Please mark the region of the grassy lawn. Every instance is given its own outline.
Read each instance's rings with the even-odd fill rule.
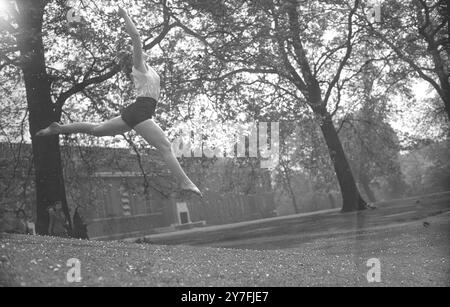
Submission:
[[[223,239],[223,234],[214,239],[209,231],[204,231],[203,244],[201,234],[183,232],[188,244],[196,236],[197,240],[192,246],[182,245],[142,244],[122,242],[92,242],[56,238],[9,235],[2,235],[0,242],[0,285],[5,286],[209,286],[408,286],[450,286],[450,215],[447,204],[424,206],[429,209],[414,215],[410,207],[398,205],[403,210],[393,209],[388,206],[355,215],[343,215],[335,213],[324,214],[302,220],[305,225],[316,225],[312,231],[303,233],[288,231],[285,221],[281,219],[270,227],[263,223],[259,227],[251,226],[254,236],[244,232],[242,238],[233,233],[232,239]],[[381,263],[381,283],[369,284],[366,277],[368,271],[367,260],[377,257]],[[66,276],[69,269],[66,265],[70,258],[78,258],[81,263],[81,283],[67,283]],[[339,227],[354,219],[366,221],[355,228],[355,224]],[[272,237],[266,234],[269,228],[282,229],[274,232]],[[183,234],[174,234],[172,240],[179,240]],[[424,203],[413,203],[416,209]]]

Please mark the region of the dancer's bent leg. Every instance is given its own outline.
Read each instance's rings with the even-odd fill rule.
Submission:
[[[87,134],[100,137],[105,136],[113,136],[123,134],[131,130],[122,119],[120,116],[102,123],[74,123],[63,125],[56,123],[52,123],[48,128],[41,130],[37,133],[37,136],[47,136],[61,134],[71,134],[80,133]]]
[[[152,119],[142,122],[133,129],[146,140],[150,144],[154,146],[158,149],[169,168],[178,181],[182,190],[192,191],[200,196],[203,196],[199,190],[193,182],[191,181],[183,170],[172,150],[171,144],[163,131]]]

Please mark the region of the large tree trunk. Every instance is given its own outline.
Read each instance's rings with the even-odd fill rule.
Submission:
[[[441,96],[444,102],[444,107],[450,122],[450,83],[448,77],[441,73],[439,77],[443,94]],[[446,0],[441,0],[440,3],[441,8],[440,13],[442,18],[447,20],[450,13],[450,7]],[[448,63],[448,58],[450,58],[450,22],[447,22],[448,37],[447,38],[446,45],[447,61],[443,63]]]
[[[449,122],[450,120],[450,87],[449,80],[444,76],[440,76],[440,80],[442,91],[441,97],[444,103],[444,109],[447,115]]]
[[[54,121],[58,121],[55,115],[50,93],[50,82],[46,71],[43,41],[42,36],[42,28],[44,9],[47,1],[37,0],[17,0],[20,15],[19,24],[19,32],[16,37],[21,56],[21,66],[25,83],[29,115],[30,133],[32,137],[33,161],[35,170],[36,196],[36,207],[37,213],[36,230],[38,234],[48,235],[49,221],[48,207],[54,205],[56,201],[61,201],[63,210],[69,227],[69,236],[72,229],[70,215],[67,205],[58,136],[40,138],[34,137],[37,131],[47,126]]]
[[[359,191],[346,156],[336,130],[329,113],[323,110],[319,115],[322,118],[321,129],[328,148],[331,159],[333,163],[334,167],[340,187],[343,200],[342,212],[347,212],[367,209],[366,208],[366,203],[363,199]]]

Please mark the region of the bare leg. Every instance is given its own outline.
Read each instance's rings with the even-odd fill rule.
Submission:
[[[171,144],[168,140],[162,129],[151,119],[137,125],[134,129],[137,133],[143,137],[148,143],[156,147],[159,151],[163,157],[169,168],[178,181],[182,190],[192,192],[202,197],[202,194],[195,184],[191,181],[181,167],[179,163],[172,150]]]
[[[100,137],[103,136],[113,136],[125,133],[131,130],[121,118],[120,116],[99,124],[95,123],[76,123],[61,125],[57,123],[53,123],[47,128],[39,131],[36,135],[39,136],[47,136],[61,134],[71,134],[80,133],[87,134]]]

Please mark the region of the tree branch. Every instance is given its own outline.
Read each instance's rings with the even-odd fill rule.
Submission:
[[[307,93],[307,87],[304,81],[293,66],[289,60],[289,58],[285,49],[285,45],[280,30],[280,23],[276,13],[275,8],[271,2],[272,15],[274,22],[276,34],[276,44],[278,45],[278,49],[281,56],[284,64],[287,69],[292,77],[287,79],[290,79],[298,88],[304,95]]]
[[[91,85],[101,83],[111,78],[119,72],[120,72],[120,68],[118,65],[114,65],[112,69],[109,72],[99,76],[88,79],[76,84],[71,88],[61,94],[56,101],[55,111],[58,119],[61,115],[62,109],[65,102],[73,95],[84,90],[86,88]]]
[[[384,43],[392,49],[395,53],[401,60],[409,65],[411,69],[417,73],[419,77],[423,79],[432,85],[441,97],[445,97],[441,87],[433,78],[425,73],[421,67],[417,64],[410,58],[398,47],[393,43],[383,34],[379,31],[375,29],[371,23],[369,23],[370,30]],[[434,65],[437,65],[436,61]]]
[[[347,64],[352,52],[353,47],[351,42],[353,37],[353,17],[359,5],[359,0],[356,0],[354,6],[350,12],[348,19],[347,25],[348,29],[347,40],[346,44],[347,48],[346,53],[344,57],[341,61],[336,73],[328,88],[324,98],[324,104],[326,105],[333,89],[339,80],[343,69]]]
[[[278,71],[274,69],[260,69],[252,68],[242,68],[227,73],[221,76],[212,78],[204,77],[188,80],[183,81],[180,83],[185,83],[199,81],[206,81],[213,82],[222,81],[237,74],[248,72],[246,73],[261,74],[278,74]]]

